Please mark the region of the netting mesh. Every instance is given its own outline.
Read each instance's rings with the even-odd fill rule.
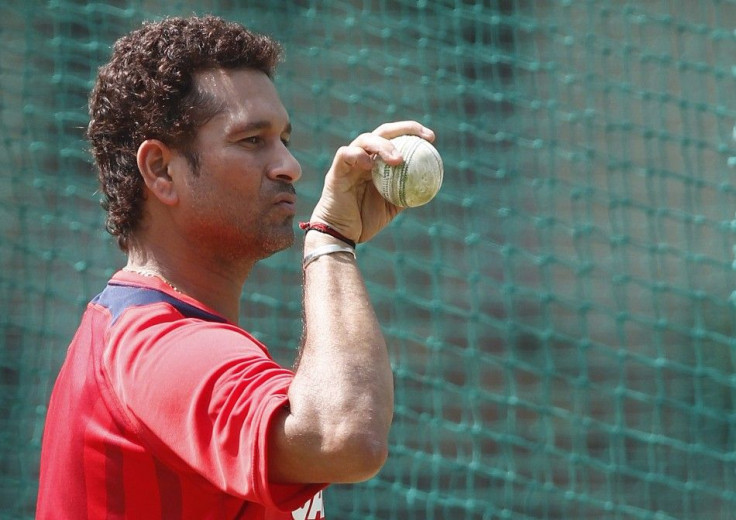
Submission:
[[[736,393],[732,251],[735,239],[732,129],[736,113],[736,2],[723,0],[654,1],[374,0],[249,2],[207,0],[170,2],[165,11],[154,1],[7,0],[0,5],[0,166],[0,507],[2,518],[31,518],[34,510],[40,441],[47,397],[82,309],[124,259],[104,232],[93,170],[81,135],[86,122],[86,97],[97,67],[107,59],[112,41],[143,21],[168,15],[215,13],[278,37],[288,52],[276,82],[296,128],[292,146],[306,173],[300,184],[300,217],[308,216],[335,148],[359,133],[390,119],[419,119],[436,130],[446,167],[444,190],[431,204],[404,213],[371,244],[359,247],[359,259],[391,349],[396,381],[396,411],[389,462],[377,478],[361,485],[332,487],[325,496],[329,518],[434,519],[736,519]],[[290,365],[300,336],[300,253],[297,247],[261,263],[245,287],[242,324],[269,345],[278,360]]]

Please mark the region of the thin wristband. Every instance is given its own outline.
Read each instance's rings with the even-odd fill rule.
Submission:
[[[299,227],[306,232],[305,233],[311,230],[317,231],[334,237],[346,243],[355,249],[356,246],[356,242],[346,237],[337,231],[333,228],[325,224],[317,222],[300,222]]]
[[[356,258],[356,254],[353,248],[335,244],[329,244],[319,247],[318,247],[305,256],[303,260],[303,268],[306,268],[308,265],[321,256],[343,252],[351,254],[353,258]]]

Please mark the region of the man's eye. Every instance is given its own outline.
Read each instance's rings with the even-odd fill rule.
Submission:
[[[286,148],[288,148],[290,145],[290,139],[286,138],[282,138],[281,141]]]
[[[246,144],[258,144],[262,141],[261,140],[260,136],[252,136],[243,139],[240,141]]]

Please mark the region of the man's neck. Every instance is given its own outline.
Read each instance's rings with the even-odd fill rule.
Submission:
[[[243,285],[253,264],[236,268],[226,263],[203,259],[200,254],[180,255],[173,255],[158,251],[133,247],[128,254],[127,270],[158,277],[177,291],[201,302],[233,323],[238,324],[240,299]]]

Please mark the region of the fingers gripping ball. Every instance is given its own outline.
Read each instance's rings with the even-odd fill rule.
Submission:
[[[443,163],[439,154],[433,145],[427,141],[419,137],[411,135],[403,135],[390,140],[401,154],[404,159],[403,163],[395,166],[386,164],[379,156],[376,160],[372,172],[373,181],[380,194],[387,200],[396,206],[407,207],[414,207],[424,205],[433,199],[440,189],[443,181]]]

